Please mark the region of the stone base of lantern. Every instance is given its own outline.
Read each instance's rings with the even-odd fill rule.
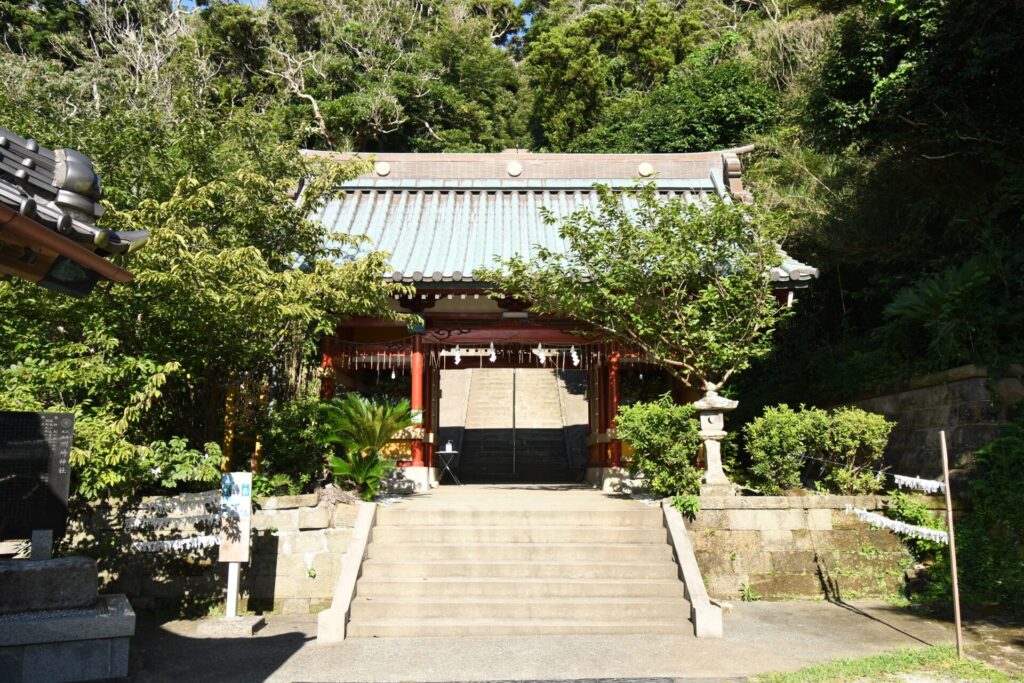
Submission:
[[[740,488],[739,485],[727,482],[723,484],[714,484],[702,483],[700,491],[700,496],[713,496],[717,497],[728,496],[734,496],[739,495]]]

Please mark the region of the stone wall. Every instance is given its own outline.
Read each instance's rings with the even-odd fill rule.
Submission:
[[[332,505],[324,501],[318,501],[315,493],[304,496],[291,496],[265,499],[253,518],[254,535],[251,562],[243,571],[241,605],[249,611],[294,614],[316,613],[330,607],[334,588],[341,566],[341,559],[348,547],[358,506],[347,504]]]
[[[897,473],[934,478],[941,477],[939,430],[946,430],[951,469],[964,469],[970,466],[974,452],[997,435],[1001,424],[1007,420],[1014,405],[1024,398],[1020,367],[1010,368],[1001,379],[991,380],[986,367],[967,365],[943,372],[917,377],[891,392],[855,401],[853,405],[872,412],[880,413],[897,422],[892,434],[886,454],[886,463]]]
[[[874,530],[843,510],[847,504],[878,512],[883,509],[884,497],[811,496],[801,497],[705,497],[700,498],[700,510],[688,526],[696,557],[710,595],[715,598],[740,599],[746,587],[766,599],[827,597],[846,599],[889,596],[898,593],[911,560],[899,537],[885,530]],[[941,507],[941,501],[930,501],[929,505]]]
[[[295,614],[315,613],[330,606],[343,554],[347,550],[358,505],[322,501],[316,494],[263,498],[252,519],[251,562],[242,565],[240,581],[240,609],[262,613],[270,611]],[[158,501],[172,501],[176,498],[147,498],[137,502],[112,501],[91,510],[74,522],[64,554],[87,554],[99,558],[101,592],[125,593],[136,609],[170,611],[194,616],[207,614],[223,607],[226,585],[227,565],[217,562],[217,547],[150,553],[131,551],[132,541],[196,537],[217,532],[208,526],[187,524],[162,529],[136,529],[125,523],[142,506]],[[196,514],[196,509],[185,506],[179,514],[185,517]]]

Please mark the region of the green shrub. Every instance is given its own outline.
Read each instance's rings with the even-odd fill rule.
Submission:
[[[802,408],[796,412],[784,404],[766,409],[764,414],[744,427],[746,446],[751,462],[749,473],[752,485],[767,495],[775,495],[798,486],[810,478],[815,489],[845,495],[860,495],[873,493],[882,489],[883,477],[878,472],[890,432],[895,425],[880,415],[849,407],[840,408],[830,413],[816,408]]]
[[[700,510],[700,501],[699,496],[690,494],[678,495],[673,498],[672,503],[672,507],[679,511],[682,515],[691,521],[695,519],[696,515]]]
[[[394,466],[391,462],[381,458],[379,454],[375,452],[348,454],[341,456],[332,456],[329,461],[332,472],[339,480],[346,481],[354,485],[360,493],[364,501],[372,501],[377,494],[382,483]]]
[[[946,530],[946,524],[942,516],[931,509],[917,496],[897,491],[887,499],[885,513],[887,517],[910,524],[940,530]],[[903,539],[905,543],[911,551],[917,561],[927,562],[934,561],[941,550],[946,547],[943,543],[908,536]]]
[[[800,475],[805,462],[800,456],[806,453],[805,441],[807,432],[805,426],[807,411],[797,413],[784,403],[778,406],[766,408],[763,415],[747,424],[743,429],[746,447],[751,459],[751,465],[748,473],[752,485],[766,495],[778,495],[786,490],[799,487],[801,482]]]
[[[977,451],[975,468],[969,480],[967,493],[971,507],[955,528],[962,589],[970,601],[981,603],[996,603],[1011,611],[1024,614],[1024,411],[1008,426],[1005,433]]]
[[[863,495],[878,492],[883,486],[885,477],[878,472],[881,467],[885,448],[895,423],[887,420],[881,415],[850,407],[844,407],[833,411],[827,420],[815,418],[808,421],[808,443],[812,446],[813,456],[832,464],[823,466],[823,477],[815,484],[818,489],[845,495]],[[820,426],[828,426],[821,431]]]
[[[633,468],[644,475],[650,483],[650,488],[653,493],[666,496],[689,495],[699,493],[702,472],[696,466],[696,458],[700,442],[698,421],[694,418],[694,409],[689,405],[676,405],[666,393],[655,401],[620,407],[617,417],[617,434],[634,449]]]
[[[310,491],[324,480],[326,472],[326,458],[331,450],[320,443],[325,430],[324,405],[318,395],[311,393],[273,407],[269,414],[264,432],[264,445],[261,456],[261,474],[265,480],[260,485],[267,491],[263,495],[302,493]]]

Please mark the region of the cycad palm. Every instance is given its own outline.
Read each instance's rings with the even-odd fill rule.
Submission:
[[[352,482],[359,490],[365,500],[372,500],[393,465],[379,456],[386,444],[399,432],[415,422],[408,400],[393,404],[366,399],[354,394],[350,394],[343,399],[334,399],[324,406],[325,431],[320,441],[322,445],[340,445],[344,451],[343,456],[334,455],[329,460],[330,468],[336,477]]]
[[[325,444],[336,444],[341,446],[350,457],[359,454],[379,454],[396,433],[412,425],[414,421],[409,402],[405,400],[395,404],[367,399],[355,394],[349,394],[341,399],[333,399],[325,407],[326,434],[321,441]]]

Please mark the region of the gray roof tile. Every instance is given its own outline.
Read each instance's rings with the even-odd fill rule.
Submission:
[[[359,249],[347,248],[344,258],[353,258],[371,251],[388,251],[394,271],[388,277],[399,282],[472,282],[472,272],[516,255],[530,258],[540,247],[560,253],[568,247],[559,236],[557,223],[545,221],[543,208],[560,220],[581,209],[596,209],[595,183],[624,188],[637,182],[629,176],[606,177],[596,174],[602,170],[628,173],[645,161],[667,170],[655,179],[660,195],[691,203],[704,201],[713,194],[730,201],[739,185],[729,186],[723,181],[724,155],[554,155],[505,153],[498,155],[444,155],[390,154],[377,157],[391,166],[385,176],[372,171],[343,185],[344,196],[329,202],[313,217],[337,234],[369,238]],[[769,273],[774,285],[781,288],[805,286],[819,271],[782,253],[784,262]],[[535,177],[504,178],[498,175],[508,161],[521,159]],[[623,193],[623,200],[631,209],[635,201]],[[350,155],[333,155],[344,160]],[[739,183],[734,173],[729,180]],[[580,178],[580,171],[592,172]]]
[[[102,214],[100,181],[89,158],[74,150],[66,149],[51,150],[41,146],[35,140],[22,137],[0,126],[0,202],[43,225],[102,254],[126,253],[138,249],[148,241],[148,233],[144,231],[117,232],[96,227],[96,221]]]

